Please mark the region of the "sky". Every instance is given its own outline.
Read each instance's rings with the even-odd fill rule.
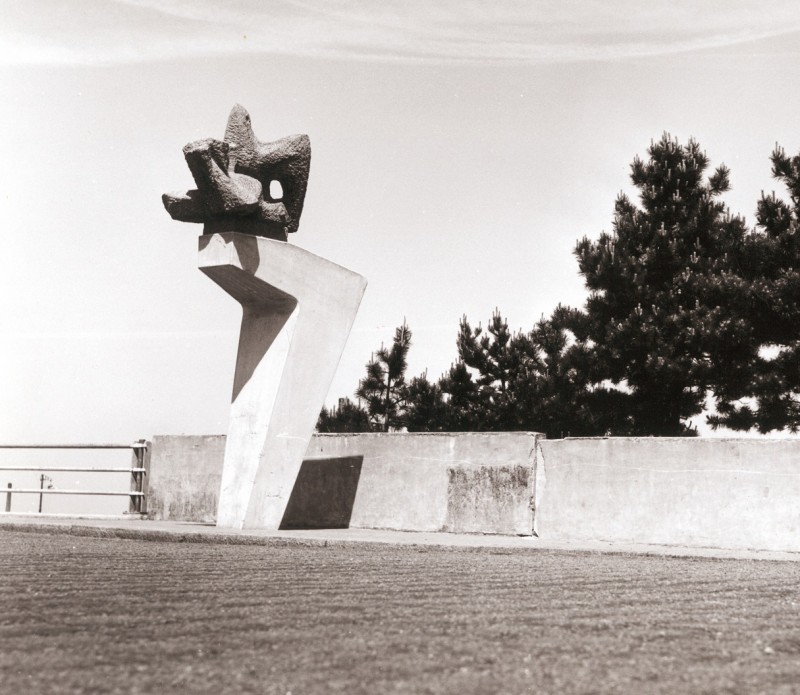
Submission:
[[[587,296],[572,252],[577,239],[610,230],[614,200],[621,190],[629,192],[629,163],[666,130],[683,141],[695,136],[716,165],[730,166],[733,189],[724,200],[752,223],[759,192],[774,189],[768,156],[778,142],[791,154],[800,153],[800,5],[789,0],[695,2],[451,0],[440,2],[96,0],[74,3],[0,0],[0,157],[0,265],[0,442],[132,441],[160,434],[213,434],[226,432],[241,311],[235,302],[196,268],[199,226],[174,222],[163,208],[160,194],[194,187],[180,150],[197,138],[222,137],[229,111],[236,102],[248,108],[256,135],[264,141],[306,132],[312,144],[311,174],[299,231],[289,241],[362,274],[370,283],[326,402],[352,394],[370,356],[405,319],[413,332],[408,373],[438,378],[456,357],[455,337],[461,315],[484,324],[497,306],[513,329],[528,330],[559,303],[581,305]]]

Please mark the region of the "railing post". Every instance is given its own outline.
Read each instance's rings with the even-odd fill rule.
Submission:
[[[142,467],[146,470],[141,474],[142,478],[139,491],[143,493],[140,499],[140,511],[143,515],[147,513],[147,499],[149,491],[149,480],[152,444],[151,441],[141,440],[145,445],[143,452]]]
[[[132,450],[131,466],[132,470],[131,473],[130,488],[131,492],[139,492],[141,484],[141,473],[135,470],[142,467],[142,449],[135,446]],[[139,513],[139,505],[140,497],[133,495],[129,499],[129,513]]]
[[[12,487],[12,483],[9,482],[7,486],[8,490],[6,494],[6,499],[5,512],[11,512],[11,501],[12,495],[11,491]]]
[[[142,471],[132,471],[130,491],[143,494],[130,496],[129,513],[142,514],[146,513],[146,505],[147,477],[149,472],[150,456],[150,443],[143,439],[136,442],[139,446],[134,446],[132,454],[132,468],[145,469]]]

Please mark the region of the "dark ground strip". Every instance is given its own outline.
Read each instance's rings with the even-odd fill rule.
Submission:
[[[791,563],[497,550],[463,551],[433,547],[184,544],[8,532],[0,533],[0,693],[294,693],[705,693],[800,693],[800,565]]]

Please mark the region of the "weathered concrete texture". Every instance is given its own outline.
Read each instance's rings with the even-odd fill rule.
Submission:
[[[462,434],[416,435],[314,435],[306,456],[329,459],[317,463],[316,474],[301,476],[294,492],[307,500],[299,517],[324,518],[337,503],[340,521],[348,506],[340,502],[352,493],[355,470],[341,472],[346,457],[363,456],[350,513],[350,528],[519,534],[531,532],[531,495],[535,500],[535,530],[543,542],[642,544],[771,552],[800,552],[800,440],[753,440],[632,438],[539,440],[533,467],[534,436],[526,434]],[[224,438],[155,438],[153,442],[150,503],[156,519],[207,520],[218,487]]]
[[[492,528],[494,533],[505,533],[527,535],[531,533],[533,518],[532,512],[534,471],[528,460],[520,464],[459,466],[448,468],[447,531],[467,533],[483,533]]]
[[[200,236],[199,268],[242,305],[243,313],[217,519],[217,525],[232,528],[279,528],[313,430],[367,284],[365,278],[300,248],[269,239],[234,233]]]
[[[540,443],[536,485],[536,531],[542,539],[588,540],[800,552],[800,440],[638,438],[544,440]]]
[[[529,433],[401,434],[313,435],[283,520],[283,527],[339,527],[346,521],[350,528],[489,533],[530,536],[532,528],[533,467],[536,435]],[[202,497],[213,497],[219,487],[225,437],[210,438],[205,448],[195,447],[193,438],[186,438],[187,452],[179,452],[160,443],[162,439],[181,440],[173,437],[154,437],[154,455],[151,462],[153,495],[164,496],[165,484],[182,484],[184,478],[175,471],[162,481],[162,469],[195,467],[194,488],[186,487],[186,494],[197,494],[196,489],[203,489]],[[192,501],[176,504],[184,490],[169,489],[173,506],[154,500],[158,514],[151,517],[163,520],[194,520],[190,517],[170,516],[170,509],[192,509]]]
[[[401,434],[315,435],[307,452],[307,458],[322,457],[363,456],[361,477],[354,502],[350,526],[354,528],[379,528],[418,531],[443,531],[530,535],[532,530],[533,467],[537,434],[528,433],[417,433]]]
[[[151,462],[156,460],[156,466],[151,465],[149,476],[148,505],[148,515],[150,519],[180,521],[215,522],[216,517],[225,446],[225,438],[221,436],[182,436],[158,436],[153,438],[151,446]]]

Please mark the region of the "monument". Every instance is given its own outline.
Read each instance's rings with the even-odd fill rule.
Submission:
[[[297,135],[263,143],[255,137],[247,111],[237,104],[231,112],[223,140],[207,139],[189,143],[182,149],[197,188],[182,194],[164,194],[163,203],[174,220],[205,224],[199,240],[199,268],[242,305],[242,319],[216,524],[221,527],[278,529],[317,419],[354,320],[367,283],[362,276],[288,243],[288,234],[297,232],[305,198],[310,164],[309,136]]]

